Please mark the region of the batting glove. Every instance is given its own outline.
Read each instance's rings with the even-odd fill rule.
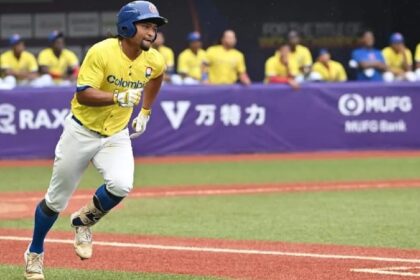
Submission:
[[[142,91],[139,89],[131,89],[122,92],[114,93],[114,102],[120,106],[123,107],[132,107],[139,104],[140,98],[141,100]]]
[[[138,137],[145,132],[147,125],[148,122],[150,118],[151,112],[151,110],[146,109],[142,108],[138,116],[134,119],[132,123],[132,127],[134,131],[135,132],[130,135],[131,140]]]

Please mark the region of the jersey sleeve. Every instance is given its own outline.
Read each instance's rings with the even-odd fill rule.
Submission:
[[[313,61],[312,56],[309,50],[310,49],[305,48],[304,57],[304,66],[309,66],[313,64]]]
[[[188,69],[186,53],[183,52],[179,55],[178,60],[177,72],[181,74],[186,74],[188,73]]]
[[[391,64],[391,60],[389,51],[387,49],[383,49],[381,54],[384,61],[386,65],[390,65]]]
[[[154,70],[152,73],[151,79],[154,79],[162,75],[166,70],[167,69],[166,66],[164,57],[160,53],[156,51],[155,54],[152,59],[153,59]]]
[[[0,69],[9,69],[11,66],[6,56],[7,53],[3,53],[5,54],[0,55]]]
[[[345,70],[342,64],[340,63],[335,64],[337,65],[338,77],[338,81],[345,82],[343,81],[347,81],[347,75]]]
[[[67,54],[67,60],[69,67],[78,67],[79,65],[79,61],[77,57],[74,52],[70,51],[68,51]]]
[[[237,67],[237,71],[240,75],[241,74],[246,72],[246,67],[244,55],[241,52],[239,55],[239,59]]]
[[[272,58],[268,58],[265,64],[265,76],[268,77],[276,76],[277,73],[276,72],[275,66],[273,62],[274,62]]]
[[[170,67],[174,67],[175,64],[174,53],[172,50],[173,49],[168,48],[167,55],[167,65],[170,69]]]
[[[77,83],[77,92],[82,91],[90,87],[94,88],[99,89],[103,80],[105,69],[105,63],[103,58],[100,52],[94,47],[90,48],[83,62],[78,74]]]
[[[38,64],[41,66],[47,66],[49,65],[49,61],[48,52],[47,54],[46,50],[42,50],[44,51],[41,51],[38,57]]]
[[[38,70],[38,64],[36,60],[35,56],[34,56],[31,54],[29,54],[28,57],[28,61],[29,67],[28,67],[30,72],[37,72]]]
[[[415,60],[416,62],[420,62],[420,43],[419,43],[416,48],[415,55]]]
[[[406,49],[405,53],[406,51],[406,55],[407,63],[409,65],[413,65],[413,59],[411,51],[408,49]]]

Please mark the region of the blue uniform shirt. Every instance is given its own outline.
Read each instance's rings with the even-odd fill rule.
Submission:
[[[380,50],[374,49],[362,48],[358,48],[353,51],[352,56],[352,60],[356,61],[358,63],[366,61],[379,61],[385,63],[383,56]],[[382,72],[376,69],[374,69],[374,74],[371,76],[367,76],[364,71],[363,69],[358,69],[357,74],[357,80],[364,81],[381,81],[383,80],[382,76]]]

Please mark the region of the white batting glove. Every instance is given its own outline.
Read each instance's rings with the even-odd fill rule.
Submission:
[[[132,107],[139,104],[141,97],[142,93],[142,89],[130,89],[122,92],[114,93],[114,102],[120,106],[123,107]]]
[[[147,125],[148,122],[150,118],[151,112],[151,110],[145,109],[143,107],[137,117],[133,120],[132,125],[132,127],[134,131],[135,132],[130,135],[130,139],[133,139],[138,137],[145,132]]]

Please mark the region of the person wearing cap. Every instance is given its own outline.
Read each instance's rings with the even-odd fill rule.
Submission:
[[[309,49],[301,44],[301,39],[299,34],[296,30],[291,30],[288,34],[288,43],[291,49],[291,59],[295,60],[299,68],[300,75],[299,80],[307,79],[310,72],[311,72],[311,68],[313,61],[311,53]]]
[[[387,81],[401,80],[412,81],[416,81],[416,76],[413,70],[413,60],[411,51],[405,46],[404,41],[404,36],[400,33],[394,33],[390,36],[389,43],[390,45],[382,50],[383,55],[386,63],[389,69],[390,73],[385,79]]]
[[[388,68],[383,57],[382,52],[374,47],[375,41],[374,33],[370,30],[364,30],[360,32],[358,38],[360,47],[356,49],[352,52],[351,59],[349,62],[349,67],[356,70],[356,79],[360,81],[383,81],[383,76],[385,72],[386,74]]]
[[[265,64],[265,82],[270,84],[275,83],[282,83],[287,84],[296,89],[300,87],[296,80],[296,76],[299,75],[299,69],[298,65],[291,55],[291,49],[289,45],[284,43],[279,46],[274,56],[268,58]]]
[[[19,34],[14,34],[9,37],[9,45],[11,49],[7,51],[0,56],[0,67],[6,76],[11,76],[15,78],[18,83],[24,83],[34,79],[38,76],[38,65],[35,56],[31,53],[25,50],[25,44],[22,38]]]
[[[311,80],[317,81],[336,82],[342,82],[347,81],[347,75],[345,70],[342,64],[336,61],[332,60],[330,52],[326,49],[321,49],[318,56],[317,60],[314,64],[312,70],[311,76]]]
[[[162,32],[158,32],[155,40],[153,43],[153,47],[161,53],[164,58],[166,66],[166,70],[165,81],[170,81],[172,73],[173,74],[174,74],[175,68],[175,58],[174,53],[172,49],[165,45],[165,38],[163,33]]]
[[[48,39],[50,47],[45,49],[40,52],[38,58],[38,62],[40,69],[41,74],[47,74],[51,76],[57,84],[71,82],[75,81],[79,67],[79,61],[75,53],[65,47],[64,36],[62,32],[58,31],[54,31],[49,34]]]
[[[208,83],[207,66],[207,59],[206,52],[202,48],[201,35],[197,32],[192,32],[187,35],[187,40],[189,44],[189,48],[182,51],[178,57],[178,66],[177,70],[178,74],[183,78],[184,83],[189,84]]]
[[[250,85],[251,81],[247,73],[244,54],[235,48],[237,42],[236,33],[232,30],[225,30],[220,41],[220,45],[211,46],[207,50],[207,56],[209,67],[208,69],[209,73],[209,84],[233,84],[238,81],[245,85]]]
[[[133,187],[135,167],[132,144],[133,139],[143,134],[151,117],[153,105],[161,88],[164,72],[166,67],[162,55],[151,47],[159,27],[164,25],[169,21],[160,15],[156,6],[149,1],[133,1],[123,6],[117,15],[116,25],[118,33],[117,38],[108,38],[94,44],[88,51],[78,74],[77,83],[71,105],[71,112],[64,121],[64,128],[55,150],[55,161],[53,165],[52,177],[46,194],[36,207],[32,239],[24,255],[25,263],[25,279],[30,280],[44,280],[43,267],[45,238],[61,212],[66,208],[70,199],[80,182],[81,178],[90,162],[102,176],[102,182],[84,206],[70,216],[70,225],[74,232],[73,246],[75,253],[81,260],[90,259],[93,255],[92,227],[99,222],[129,194]],[[101,262],[101,255],[106,253],[100,250],[96,253],[97,261]],[[67,259],[70,255],[66,253],[61,256]],[[138,104],[139,111],[132,116]]]

